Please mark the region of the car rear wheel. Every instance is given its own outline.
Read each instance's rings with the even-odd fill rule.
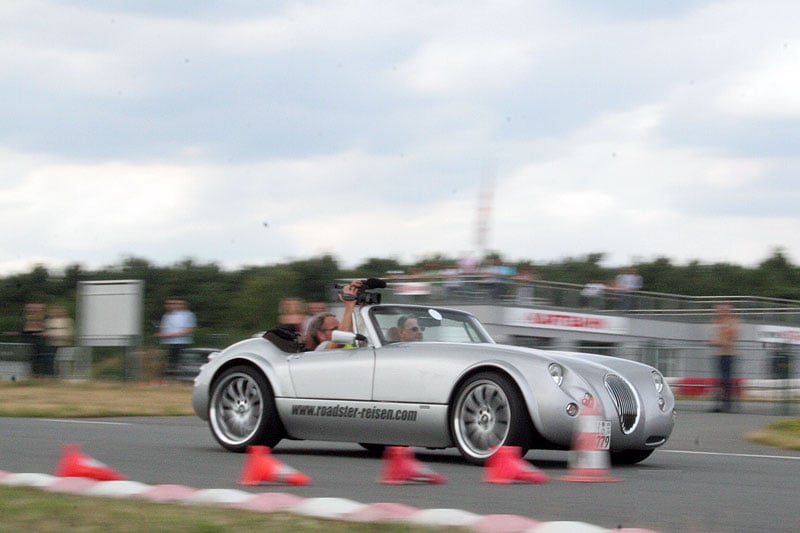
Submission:
[[[468,461],[475,464],[482,464],[501,446],[520,446],[523,456],[529,449],[530,419],[524,402],[515,384],[505,376],[494,372],[484,372],[472,376],[460,387],[454,398],[450,416],[451,428],[455,443],[463,457]]]
[[[276,411],[272,389],[266,378],[257,370],[248,366],[236,366],[225,371],[213,384],[209,409],[209,422],[213,436],[226,449],[237,452],[243,452],[251,445],[275,446],[284,436],[284,431]]]

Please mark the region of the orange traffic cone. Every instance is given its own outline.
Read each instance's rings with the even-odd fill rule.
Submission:
[[[584,404],[576,421],[572,442],[572,449],[569,453],[569,473],[559,479],[566,481],[575,482],[612,482],[621,481],[610,475],[610,454],[609,450],[610,440],[610,427],[607,427],[608,422],[603,420],[593,398]]]
[[[82,453],[79,444],[67,444],[63,446],[61,458],[56,467],[55,476],[62,477],[79,477],[88,478],[101,481],[123,480],[127,478],[120,473],[104,464]]]
[[[549,481],[549,476],[535,468],[521,457],[521,448],[516,446],[504,446],[497,449],[486,461],[483,479],[486,483],[509,484],[517,481],[531,483],[543,483]]]
[[[310,477],[284,464],[271,456],[271,448],[264,446],[248,446],[247,455],[240,478],[240,485],[257,485],[263,482],[283,483],[293,485],[305,485],[311,482]]]
[[[446,477],[433,471],[425,466],[415,458],[412,450],[407,447],[393,446],[395,447],[387,447],[384,454],[384,465],[381,476],[379,481],[387,484],[403,484],[409,482],[418,482],[436,484],[446,483]]]

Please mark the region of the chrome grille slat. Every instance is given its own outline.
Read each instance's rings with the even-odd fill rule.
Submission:
[[[637,398],[633,390],[626,381],[617,375],[609,374],[604,379],[605,385],[614,403],[618,416],[621,430],[626,434],[631,433],[635,428],[638,422],[639,416],[639,407]]]

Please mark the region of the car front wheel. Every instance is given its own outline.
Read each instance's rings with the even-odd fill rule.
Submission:
[[[455,396],[450,416],[452,434],[456,445],[463,457],[468,461],[475,464],[482,464],[495,452],[496,448],[504,446],[520,446],[523,456],[529,448],[530,420],[525,404],[515,384],[505,376],[494,372],[484,372],[472,376],[459,389]]]
[[[226,449],[237,452],[243,452],[251,445],[275,446],[282,438],[284,434],[283,428],[276,411],[272,389],[265,377],[254,368],[247,366],[236,366],[225,371],[213,384],[209,406],[209,421],[213,436]]]

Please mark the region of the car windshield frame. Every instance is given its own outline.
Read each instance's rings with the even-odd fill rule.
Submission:
[[[462,311],[432,307],[418,306],[388,305],[380,305],[371,307],[368,314],[371,324],[379,336],[382,345],[399,342],[396,338],[392,338],[390,330],[396,328],[398,320],[403,316],[410,316],[416,318],[419,324],[423,329],[423,339],[419,342],[444,342],[468,344],[485,343],[494,343],[493,339],[479,321],[472,315]]]

